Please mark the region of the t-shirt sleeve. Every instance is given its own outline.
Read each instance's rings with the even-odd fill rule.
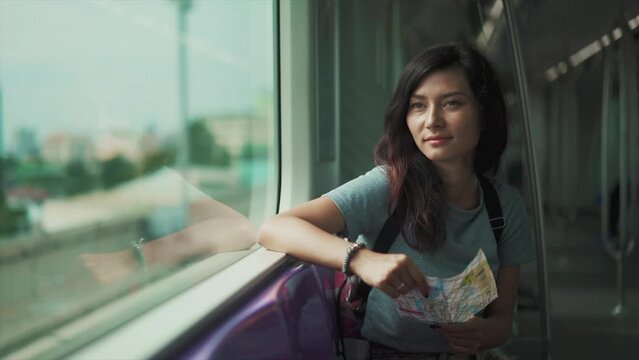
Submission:
[[[502,266],[513,266],[522,264],[531,261],[535,259],[535,253],[531,228],[525,205],[523,199],[515,189],[507,185],[503,185],[501,193],[503,212],[506,222],[498,248],[499,259]]]
[[[346,232],[340,235],[347,237],[351,241],[355,241],[359,235],[378,230],[379,227],[385,222],[389,215],[388,207],[389,205],[389,182],[384,167],[377,167],[364,174],[346,183],[331,191],[324,195],[332,200],[340,210],[344,218],[346,226]]]

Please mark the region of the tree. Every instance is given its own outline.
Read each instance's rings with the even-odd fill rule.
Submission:
[[[269,149],[267,144],[259,144],[248,142],[243,145],[241,154],[241,158],[245,160],[260,159],[265,159],[268,157]]]
[[[192,163],[202,165],[208,165],[229,166],[231,158],[229,151],[223,146],[217,144],[214,134],[211,133],[205,124],[203,119],[199,119],[194,121],[189,125],[187,134],[188,138],[188,149],[189,161]]]
[[[0,209],[0,237],[3,236],[12,235],[25,226],[26,218],[26,211],[23,209],[10,209],[3,205]]]
[[[147,174],[159,169],[164,166],[168,166],[174,164],[176,159],[176,150],[173,148],[164,148],[166,149],[161,149],[145,156],[142,163],[142,173]]]
[[[23,227],[26,220],[26,211],[22,209],[10,209],[7,204],[5,188],[9,177],[9,173],[15,172],[15,168],[17,167],[17,162],[13,159],[9,157],[5,158],[0,156],[0,237],[14,234]]]
[[[84,162],[75,160],[66,165],[65,170],[66,179],[65,184],[65,193],[69,195],[73,195],[91,190],[95,185],[95,180],[89,171]]]
[[[5,173],[7,172],[5,168],[8,164],[8,162],[4,157],[0,157],[0,209],[4,208],[6,202],[5,187]]]
[[[108,189],[126,181],[132,179],[136,176],[136,169],[133,163],[122,156],[119,155],[111,159],[101,162],[101,178],[103,186]]]
[[[188,150],[189,159],[191,163],[204,165],[212,163],[214,142],[213,136],[202,121],[198,120],[191,123],[188,128]]]

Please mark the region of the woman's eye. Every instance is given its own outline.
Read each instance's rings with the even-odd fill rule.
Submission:
[[[452,100],[444,103],[443,106],[447,108],[455,108],[461,105],[461,102],[456,100]]]
[[[410,103],[410,108],[415,109],[421,109],[425,107],[426,106],[422,103],[412,103],[411,105]]]

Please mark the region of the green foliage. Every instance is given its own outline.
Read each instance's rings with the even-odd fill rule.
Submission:
[[[134,164],[122,156],[119,155],[111,159],[101,162],[101,176],[100,176],[103,186],[108,189],[114,187],[135,177],[137,172]]]
[[[3,205],[0,205],[0,236],[5,236],[12,235],[22,228],[26,220],[26,211],[22,209],[11,209],[7,208]]]
[[[72,161],[66,165],[65,170],[66,179],[65,184],[65,193],[69,195],[74,195],[92,190],[95,186],[95,181],[94,177],[90,172],[84,162],[80,161]]]
[[[64,169],[55,165],[47,163],[40,159],[26,161],[17,163],[16,166],[15,171],[13,171],[13,183],[17,186],[29,186],[41,189],[54,196],[64,194],[64,188],[65,176]]]
[[[142,173],[145,174],[150,173],[163,167],[164,166],[169,166],[175,163],[176,157],[176,150],[173,148],[168,148],[164,149],[161,149],[153,153],[148,155],[143,159],[142,166]]]
[[[231,158],[230,154],[226,148],[221,146],[215,146],[212,158],[212,162],[211,163],[212,165],[225,166],[229,166],[231,162]]]
[[[231,156],[226,148],[217,144],[214,134],[211,133],[205,124],[203,119],[199,119],[190,123],[187,131],[188,143],[188,155],[190,163],[201,165],[211,165],[226,166],[230,165]]]
[[[5,184],[5,174],[8,172],[6,168],[7,162],[4,157],[0,157],[0,209],[2,209],[5,205],[6,201]]]
[[[213,136],[202,121],[193,121],[188,128],[188,139],[189,159],[191,163],[200,164],[210,164],[212,160],[213,149],[215,140],[214,140]]]
[[[8,208],[5,187],[9,178],[13,176],[18,166],[17,160],[9,157],[0,157],[0,235],[1,237],[12,235],[20,230],[26,222],[26,211],[22,209],[12,209]]]
[[[241,158],[246,160],[253,159],[264,159],[268,157],[268,145],[264,144],[257,144],[248,142],[243,145],[241,154]]]

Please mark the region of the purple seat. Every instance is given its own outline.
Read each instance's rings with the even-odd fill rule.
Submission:
[[[333,270],[304,264],[299,264],[287,270],[248,302],[236,310],[220,323],[216,323],[213,329],[180,357],[186,359],[328,359],[334,358],[336,337],[335,324],[335,306],[330,287],[333,277]]]

